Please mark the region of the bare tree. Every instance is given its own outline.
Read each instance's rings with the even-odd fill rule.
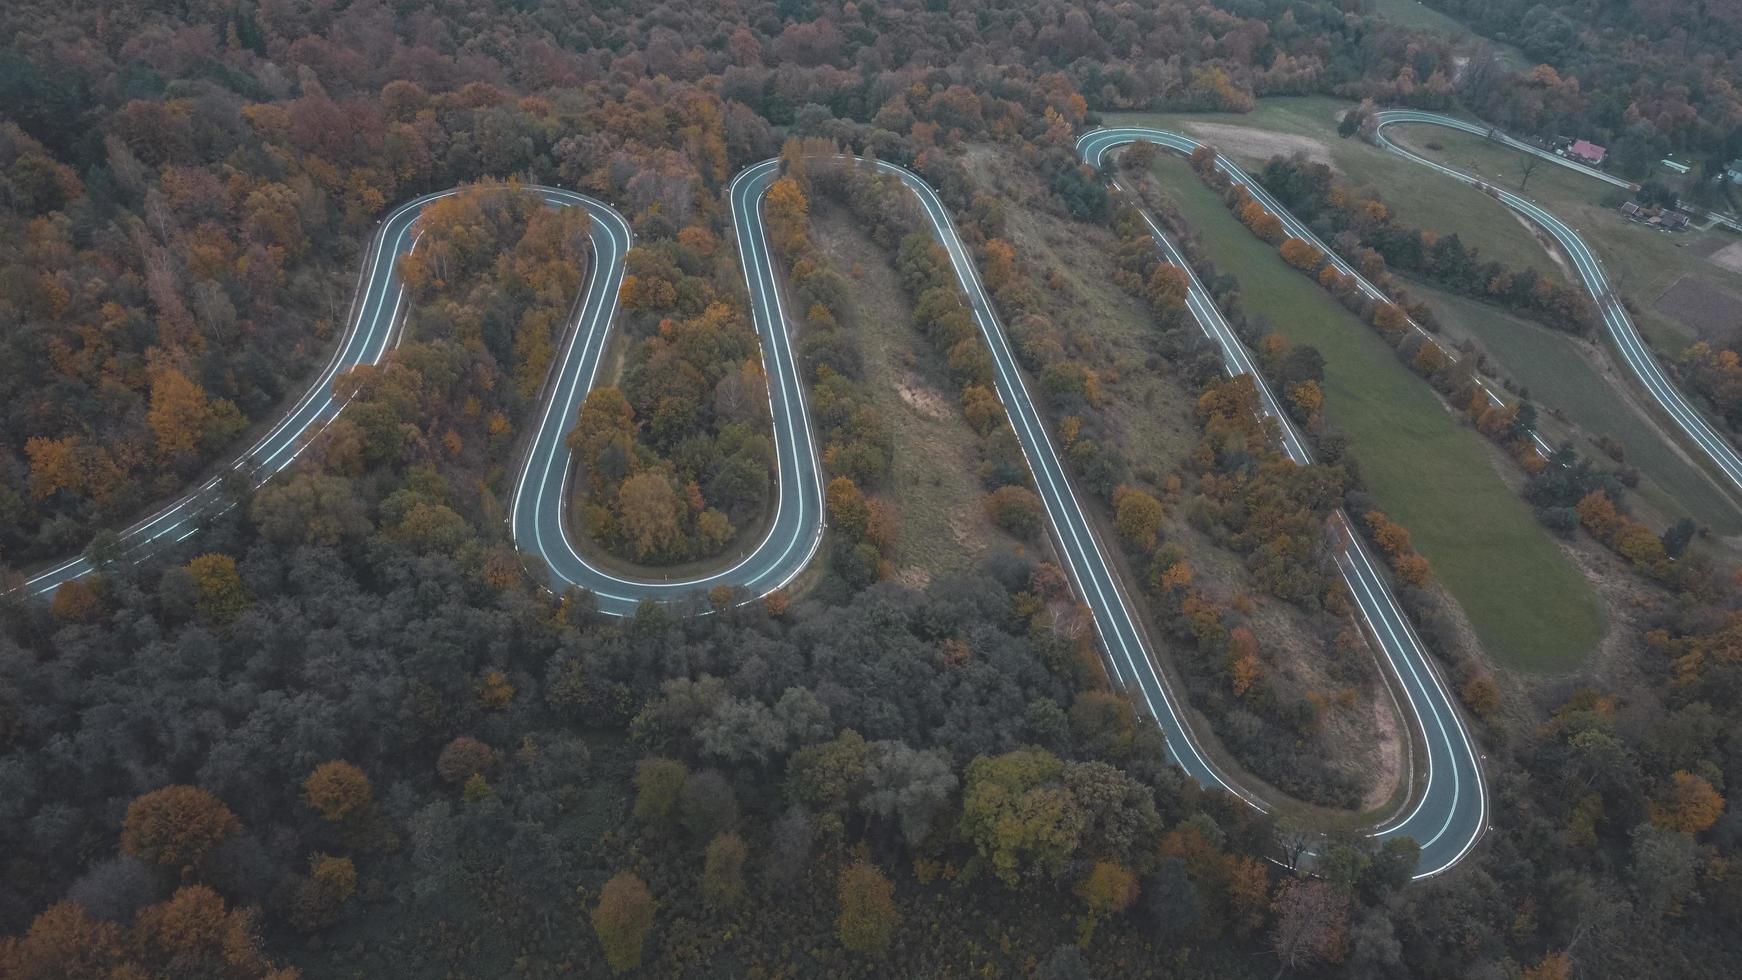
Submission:
[[[1523,191],[1533,173],[1541,166],[1543,160],[1539,155],[1526,153],[1524,157],[1519,191]]]
[[[1271,937],[1272,948],[1279,958],[1278,980],[1293,969],[1321,962],[1334,962],[1343,957],[1347,940],[1348,897],[1338,889],[1324,882],[1296,878],[1284,882],[1273,904],[1276,918]]]

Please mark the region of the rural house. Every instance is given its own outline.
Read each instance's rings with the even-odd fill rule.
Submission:
[[[1593,166],[1600,165],[1606,157],[1607,151],[1605,147],[1591,143],[1581,138],[1573,142],[1566,152],[1568,157]]]

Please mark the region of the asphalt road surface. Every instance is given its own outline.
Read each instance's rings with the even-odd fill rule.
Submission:
[[[1417,773],[1409,806],[1372,830],[1376,837],[1411,836],[1422,849],[1415,877],[1427,877],[1447,870],[1469,853],[1485,831],[1488,819],[1488,801],[1479,753],[1445,681],[1404,614],[1365,546],[1349,530],[1348,518],[1339,512],[1336,562],[1356,606],[1405,700],[1402,705],[1425,749],[1425,771]],[[1140,210],[1164,260],[1184,270],[1189,277],[1188,308],[1208,337],[1219,346],[1229,375],[1249,374],[1258,388],[1265,411],[1276,420],[1283,449],[1299,465],[1311,461],[1310,450],[1254,366],[1247,351],[1174,244],[1149,214]],[[1078,153],[1093,167],[1108,173],[1109,152],[1141,140],[1187,156],[1201,144],[1189,137],[1159,130],[1123,128],[1090,131],[1077,140]],[[1220,156],[1217,165],[1234,181],[1241,184],[1297,238],[1305,228],[1233,164]]]

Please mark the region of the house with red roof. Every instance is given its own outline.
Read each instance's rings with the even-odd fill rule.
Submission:
[[[1591,143],[1582,139],[1577,139],[1567,148],[1566,155],[1569,157],[1592,166],[1600,165],[1606,157],[1607,151],[1605,147]]]

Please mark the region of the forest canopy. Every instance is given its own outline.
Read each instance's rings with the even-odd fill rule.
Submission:
[[[1324,355],[1275,340],[1256,358],[1326,462],[1298,468],[1280,459],[1250,379],[1231,380],[1185,313],[1186,279],[1158,258],[1132,207],[1073,154],[1073,138],[1113,110],[1248,112],[1267,96],[1316,94],[1474,113],[1522,134],[1567,130],[1610,143],[1622,174],[1673,150],[1716,162],[1742,155],[1734,4],[1432,1],[1544,64],[1513,70],[1490,50],[1408,27],[1349,0],[552,2],[249,0],[11,0],[0,22],[0,558],[6,577],[87,550],[97,570],[35,603],[9,590],[0,608],[0,975],[254,977],[472,974],[1528,977],[1733,975],[1742,957],[1742,814],[1742,586],[1681,528],[1647,528],[1612,472],[1568,453],[1515,482],[1542,518],[1621,580],[1610,673],[1518,680],[1449,659],[1489,767],[1494,829],[1453,873],[1413,884],[1415,845],[1338,832],[1315,841],[1317,876],[1292,873],[1308,830],[1185,779],[1144,710],[1110,685],[1091,624],[1050,554],[1043,509],[997,396],[993,368],[943,251],[886,183],[805,170],[804,157],[843,150],[911,166],[948,206],[1164,657],[1259,775],[1314,804],[1352,807],[1361,791],[1318,759],[1324,705],[1270,673],[1268,624],[1307,618],[1339,690],[1359,689],[1366,655],[1323,543],[1340,505],[1382,546],[1409,612],[1441,656],[1460,636],[1407,532],[1371,503],[1323,408]],[[631,222],[615,376],[592,391],[568,438],[581,466],[573,513],[586,543],[643,566],[716,560],[765,520],[773,491],[764,380],[723,192],[735,173],[780,153],[785,162],[767,210],[828,476],[829,546],[805,581],[753,601],[728,589],[616,618],[535,584],[502,531],[515,461],[588,268],[588,219],[523,193],[533,183],[573,188],[606,200]],[[848,296],[866,270],[832,259],[809,232],[819,207],[846,208],[898,285],[916,342],[893,357],[948,382],[939,416],[967,423],[972,516],[1007,536],[955,571],[923,583],[896,576],[898,428],[877,409]],[[413,300],[393,356],[337,379],[347,409],[272,483],[221,482],[226,508],[194,537],[139,565],[120,557],[114,531],[216,472],[302,393],[341,339],[373,229],[395,204],[450,188],[401,270]],[[1315,166],[1280,157],[1263,176],[1293,207],[1383,260],[1578,333],[1590,316],[1565,290],[1508,279],[1459,242],[1387,220]],[[1145,371],[1188,393],[1178,460],[1120,443],[1115,396]],[[1145,317],[1144,357],[1104,355],[1073,312],[1089,276],[1121,284]],[[1734,418],[1736,354],[1702,347],[1685,367]],[[1034,215],[1111,244],[1066,268],[1035,243]],[[1274,333],[1240,315],[1238,270],[1196,269],[1254,347]],[[1326,257],[1255,212],[1252,229],[1310,275]],[[988,151],[1024,174],[1024,200],[968,163]],[[1518,415],[1469,422],[1519,442]],[[1370,308],[1376,330],[1403,329],[1401,307]]]

